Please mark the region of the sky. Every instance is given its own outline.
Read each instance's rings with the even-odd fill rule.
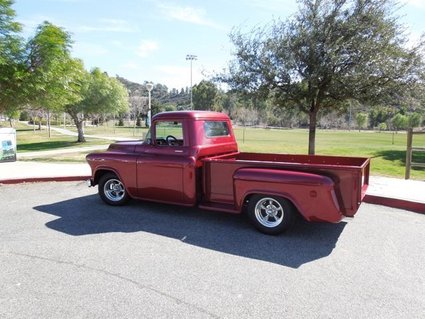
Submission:
[[[232,57],[233,46],[228,35],[236,28],[244,32],[249,32],[274,20],[285,19],[297,11],[297,0],[206,0],[202,1],[190,0],[15,0],[13,7],[17,14],[16,20],[23,24],[23,33],[26,38],[33,36],[37,26],[45,20],[63,28],[70,33],[73,41],[72,56],[82,59],[87,70],[98,67],[112,76],[118,75],[134,82],[141,83],[147,81],[166,85],[169,89],[191,87],[191,76],[193,85],[226,68]],[[417,39],[425,30],[425,0],[400,0],[405,4],[398,12],[412,39]],[[195,60],[191,62],[185,58],[188,54],[197,56]]]

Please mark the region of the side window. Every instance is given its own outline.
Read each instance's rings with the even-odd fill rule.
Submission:
[[[205,136],[209,138],[216,137],[228,136],[229,134],[229,129],[226,121],[205,121],[204,124]]]
[[[160,121],[155,123],[155,144],[162,146],[184,146],[183,133],[183,127],[182,122],[174,121]]]

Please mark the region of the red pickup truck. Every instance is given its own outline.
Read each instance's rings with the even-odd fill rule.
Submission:
[[[239,152],[229,116],[221,113],[200,111],[162,112],[153,117],[151,128],[144,141],[118,142],[111,144],[105,152],[88,154],[87,159],[92,171],[90,186],[98,185],[99,194],[103,201],[110,205],[123,205],[131,198],[189,206],[198,206],[203,209],[233,213],[246,212],[249,218],[257,229],[268,234],[277,234],[289,228],[298,214],[308,221],[338,222],[345,216],[352,217],[356,213],[368,187],[370,162],[368,158],[252,153]]]

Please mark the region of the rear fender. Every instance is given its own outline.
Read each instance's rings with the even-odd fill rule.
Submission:
[[[244,204],[252,194],[259,194],[279,196],[288,199],[297,209],[304,218],[309,221],[318,221],[337,222],[341,220],[342,216],[337,199],[335,195],[335,183],[331,178],[321,175],[303,172],[273,169],[253,168],[243,168],[236,171],[234,175],[234,183],[235,203],[237,210],[242,210]]]

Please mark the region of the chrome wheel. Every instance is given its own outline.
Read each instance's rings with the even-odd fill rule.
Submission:
[[[125,204],[130,198],[128,193],[123,182],[119,178],[117,175],[111,172],[108,172],[101,176],[99,180],[99,186],[98,191],[100,196],[103,201],[109,205],[116,206],[120,206]]]
[[[272,198],[266,197],[257,202],[255,206],[255,216],[258,222],[262,225],[269,228],[273,228],[278,226],[283,220],[285,215],[284,210],[282,206],[276,199]]]
[[[112,201],[113,202],[119,202],[124,199],[126,195],[126,191],[124,186],[119,179],[110,179],[108,180],[107,180],[103,187],[104,193],[108,200]]]
[[[266,234],[273,235],[279,234],[289,229],[293,224],[297,215],[297,212],[293,204],[285,198],[278,196],[262,194],[255,194],[250,197],[246,208],[249,219],[258,230]]]

